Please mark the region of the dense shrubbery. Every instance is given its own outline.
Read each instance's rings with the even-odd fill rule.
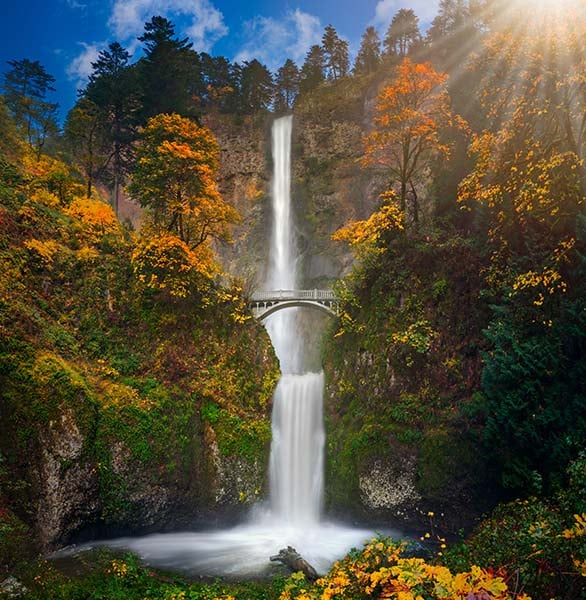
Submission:
[[[216,425],[222,453],[263,463],[269,439],[268,408],[277,372],[263,329],[246,315],[241,289],[236,285],[226,288],[217,285],[212,267],[194,274],[193,252],[205,252],[208,268],[212,251],[205,245],[191,251],[177,238],[161,244],[159,238],[145,239],[121,226],[109,205],[98,197],[87,198],[66,165],[43,155],[38,162],[23,148],[20,168],[7,161],[0,175],[0,251],[3,267],[0,277],[0,304],[1,442],[0,497],[2,520],[1,555],[8,563],[17,558],[10,545],[21,535],[20,522],[36,527],[38,504],[46,492],[36,474],[45,457],[71,452],[76,458],[62,458],[58,478],[82,470],[91,490],[95,479],[99,498],[87,499],[89,523],[140,525],[140,510],[131,486],[167,486],[195,508],[211,487],[195,480],[206,477],[206,449],[200,409],[209,402],[219,403],[223,420]],[[53,450],[51,444],[62,444],[61,437],[68,440],[64,449]],[[234,428],[243,433],[241,442],[234,442]],[[124,473],[141,472],[130,482]],[[185,270],[181,261],[184,254],[189,254]]]

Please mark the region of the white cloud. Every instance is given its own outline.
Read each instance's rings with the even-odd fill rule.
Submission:
[[[141,44],[136,38],[143,33],[145,23],[155,15],[167,16],[175,24],[175,17],[182,17],[183,26],[180,28],[176,25],[176,31],[179,36],[188,36],[196,51],[209,51],[215,42],[229,32],[224,22],[223,14],[208,0],[114,0],[108,23],[113,38],[122,43],[132,56]],[[97,58],[99,51],[106,47],[106,42],[89,44],[81,42],[82,52],[68,65],[67,72],[70,79],[77,80],[79,88],[84,85],[88,75],[92,70],[91,65]],[[77,4],[77,0],[66,0],[72,7]]]
[[[67,5],[71,8],[74,9],[85,9],[87,8],[87,4],[81,3],[76,0],[66,0]]]
[[[319,18],[315,16],[297,9],[286,14],[284,18],[280,20],[268,17],[258,16],[244,24],[244,36],[245,40],[240,50],[234,58],[237,63],[255,58],[275,72],[289,57],[299,65],[303,62],[308,49],[313,45],[321,42],[322,28]]]
[[[438,10],[439,0],[379,0],[375,9],[375,15],[371,23],[380,31],[385,32],[391,22],[393,17],[401,8],[412,9],[419,18],[422,27],[424,30],[437,14]]]
[[[106,42],[89,44],[82,42],[80,44],[83,48],[81,53],[71,62],[66,71],[69,79],[71,80],[75,80],[78,88],[82,87],[87,83],[87,78],[92,71],[92,63],[96,61],[101,50],[106,46]]]
[[[183,28],[182,33],[189,36],[194,45],[194,49],[198,51],[209,51],[215,42],[228,33],[228,29],[224,22],[223,14],[208,0],[115,0],[108,23],[116,39],[125,42],[141,34],[144,29],[144,23],[154,15],[160,15],[170,17],[177,16],[186,17],[188,24]]]

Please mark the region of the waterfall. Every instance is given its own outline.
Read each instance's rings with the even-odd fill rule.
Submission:
[[[273,394],[272,440],[269,471],[270,489],[269,507],[258,506],[248,521],[236,527],[221,530],[158,534],[137,538],[126,538],[104,542],[107,546],[134,551],[150,564],[210,576],[256,577],[270,570],[269,557],[291,544],[321,573],[325,573],[334,561],[372,535],[371,531],[346,527],[321,520],[321,510],[324,482],[324,432],[322,411],[324,380],[323,373],[308,372],[304,365],[309,362],[300,334],[303,321],[302,309],[288,308],[269,316],[266,324],[281,366],[282,375]],[[297,257],[294,222],[291,209],[291,143],[292,117],[285,117],[274,121],[272,136],[274,170],[272,185],[273,225],[269,271],[265,285],[267,289],[294,289],[297,285]]]
[[[322,411],[323,373],[303,373],[303,349],[298,329],[299,311],[295,308],[275,313],[268,319],[267,328],[280,362],[282,375],[274,394],[270,467],[271,510],[275,519],[294,525],[305,525],[318,522],[323,494],[323,456],[324,436]],[[292,116],[275,120],[272,131],[272,146],[274,167],[272,185],[272,203],[273,223],[270,253],[271,260],[267,283],[267,289],[293,289],[297,286],[296,265],[296,245],[291,207],[291,148]]]

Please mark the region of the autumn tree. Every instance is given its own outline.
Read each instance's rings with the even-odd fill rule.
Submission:
[[[210,245],[211,240],[230,241],[230,225],[238,220],[238,213],[221,198],[216,181],[218,168],[219,148],[211,131],[177,114],[161,114],[150,119],[142,133],[140,146],[137,151],[137,165],[132,175],[129,191],[147,211],[147,226],[133,256],[133,266],[138,279],[148,288],[168,291],[173,296],[186,297],[195,286],[200,292],[202,287],[209,286],[209,281],[217,271]]]
[[[324,52],[321,46],[317,45],[312,45],[308,51],[301,69],[300,76],[300,92],[307,92],[317,87],[325,81],[325,69],[326,61]]]
[[[363,34],[359,51],[357,55],[354,67],[354,73],[358,75],[373,73],[378,67],[380,63],[381,57],[380,39],[378,34],[374,27],[369,26]]]
[[[585,51],[585,23],[568,3],[567,12],[559,12],[548,5],[537,6],[531,15],[512,11],[494,28],[471,67],[481,76],[477,91],[487,127],[475,135],[469,150],[474,161],[472,171],[460,184],[459,201],[473,216],[490,256],[490,266],[485,273],[487,291],[495,314],[486,332],[491,349],[486,354],[481,386],[487,404],[486,447],[501,470],[503,484],[514,489],[535,492],[558,486],[568,464],[577,457],[586,437],[586,421],[583,414],[584,390],[575,382],[585,380],[586,342],[584,316],[586,288],[584,207],[586,203],[583,163],[585,106],[581,88]]]
[[[348,42],[339,37],[338,33],[332,25],[328,25],[325,29],[322,38],[322,47],[325,60],[325,65],[328,78],[335,80],[347,75],[349,70],[349,51]]]
[[[137,164],[132,174],[129,191],[149,213],[152,227],[155,231],[173,233],[191,249],[207,243],[211,239],[230,240],[229,225],[237,220],[237,212],[221,198],[216,182],[219,156],[219,148],[211,131],[177,114],[162,114],[151,118],[142,132],[140,145],[137,151]]]
[[[404,57],[420,43],[421,39],[421,34],[419,28],[419,19],[412,9],[400,9],[394,16],[385,36],[383,43],[385,51],[385,55]]]
[[[48,102],[48,94],[54,91],[55,78],[46,71],[39,61],[31,61],[25,58],[19,61],[8,61],[11,69],[5,73],[3,82],[4,100],[12,115],[19,130],[39,157],[49,137],[58,133],[57,118],[58,104]]]
[[[390,237],[404,230],[404,215],[396,205],[396,199],[393,191],[382,195],[382,202],[380,207],[366,220],[353,221],[346,226],[336,231],[332,236],[333,241],[342,241],[349,244],[363,264],[374,258],[388,246]]]
[[[451,125],[453,118],[445,85],[447,75],[435,71],[430,63],[417,64],[406,58],[397,66],[393,82],[382,90],[378,96],[373,130],[365,139],[364,164],[384,169],[389,178],[389,186],[398,186],[400,209],[405,212],[409,197],[412,217],[416,223],[419,218],[419,206],[415,183],[429,167],[434,158],[449,156],[450,147],[441,141],[441,130]]]
[[[275,95],[275,110],[278,112],[284,112],[292,109],[294,101],[299,91],[299,79],[300,75],[298,67],[291,59],[287,59],[283,66],[278,70],[276,78]]]

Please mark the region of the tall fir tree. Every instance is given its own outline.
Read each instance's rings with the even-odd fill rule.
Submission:
[[[138,38],[144,45],[144,57],[139,63],[142,92],[142,121],[161,113],[175,113],[190,117],[198,116],[199,108],[197,99],[203,91],[201,79],[199,56],[193,49],[187,38],[181,39],[176,38],[174,25],[166,18],[155,15],[145,26],[144,34]]]
[[[354,70],[355,74],[360,75],[372,73],[377,69],[380,63],[381,57],[380,39],[378,34],[374,27],[369,26],[363,34],[360,48],[355,61]]]
[[[348,42],[340,38],[336,30],[332,25],[328,25],[325,29],[322,38],[322,45],[325,61],[327,76],[330,79],[336,80],[348,74],[349,68],[349,51]]]
[[[272,75],[268,68],[257,60],[253,59],[252,61],[245,61],[241,68],[240,79],[240,90],[239,90],[241,101],[240,110],[245,113],[253,113],[262,110],[268,110],[272,104],[274,92],[274,83]]]
[[[297,66],[291,59],[287,59],[283,66],[278,70],[276,78],[275,97],[275,110],[278,112],[285,112],[292,109],[294,101],[299,91],[300,72]]]
[[[385,36],[383,43],[385,50],[385,55],[404,57],[419,45],[421,41],[421,34],[419,28],[419,19],[412,9],[400,9],[394,16]]]
[[[97,175],[100,180],[110,186],[113,191],[113,208],[118,212],[119,189],[133,165],[133,143],[136,139],[138,120],[141,108],[141,93],[137,68],[129,64],[130,55],[119,43],[115,42],[100,53],[96,62],[92,63],[93,70],[90,75],[88,84],[83,92],[83,97],[97,108],[98,130],[96,138],[104,145],[103,159],[97,167]],[[82,119],[81,123],[89,124],[92,120]],[[83,110],[78,116],[79,118],[87,111]],[[77,127],[81,126],[79,121]]]
[[[326,61],[324,52],[322,47],[318,45],[311,46],[306,55],[305,60],[300,73],[300,92],[307,92],[313,90],[325,81],[325,67]]]

